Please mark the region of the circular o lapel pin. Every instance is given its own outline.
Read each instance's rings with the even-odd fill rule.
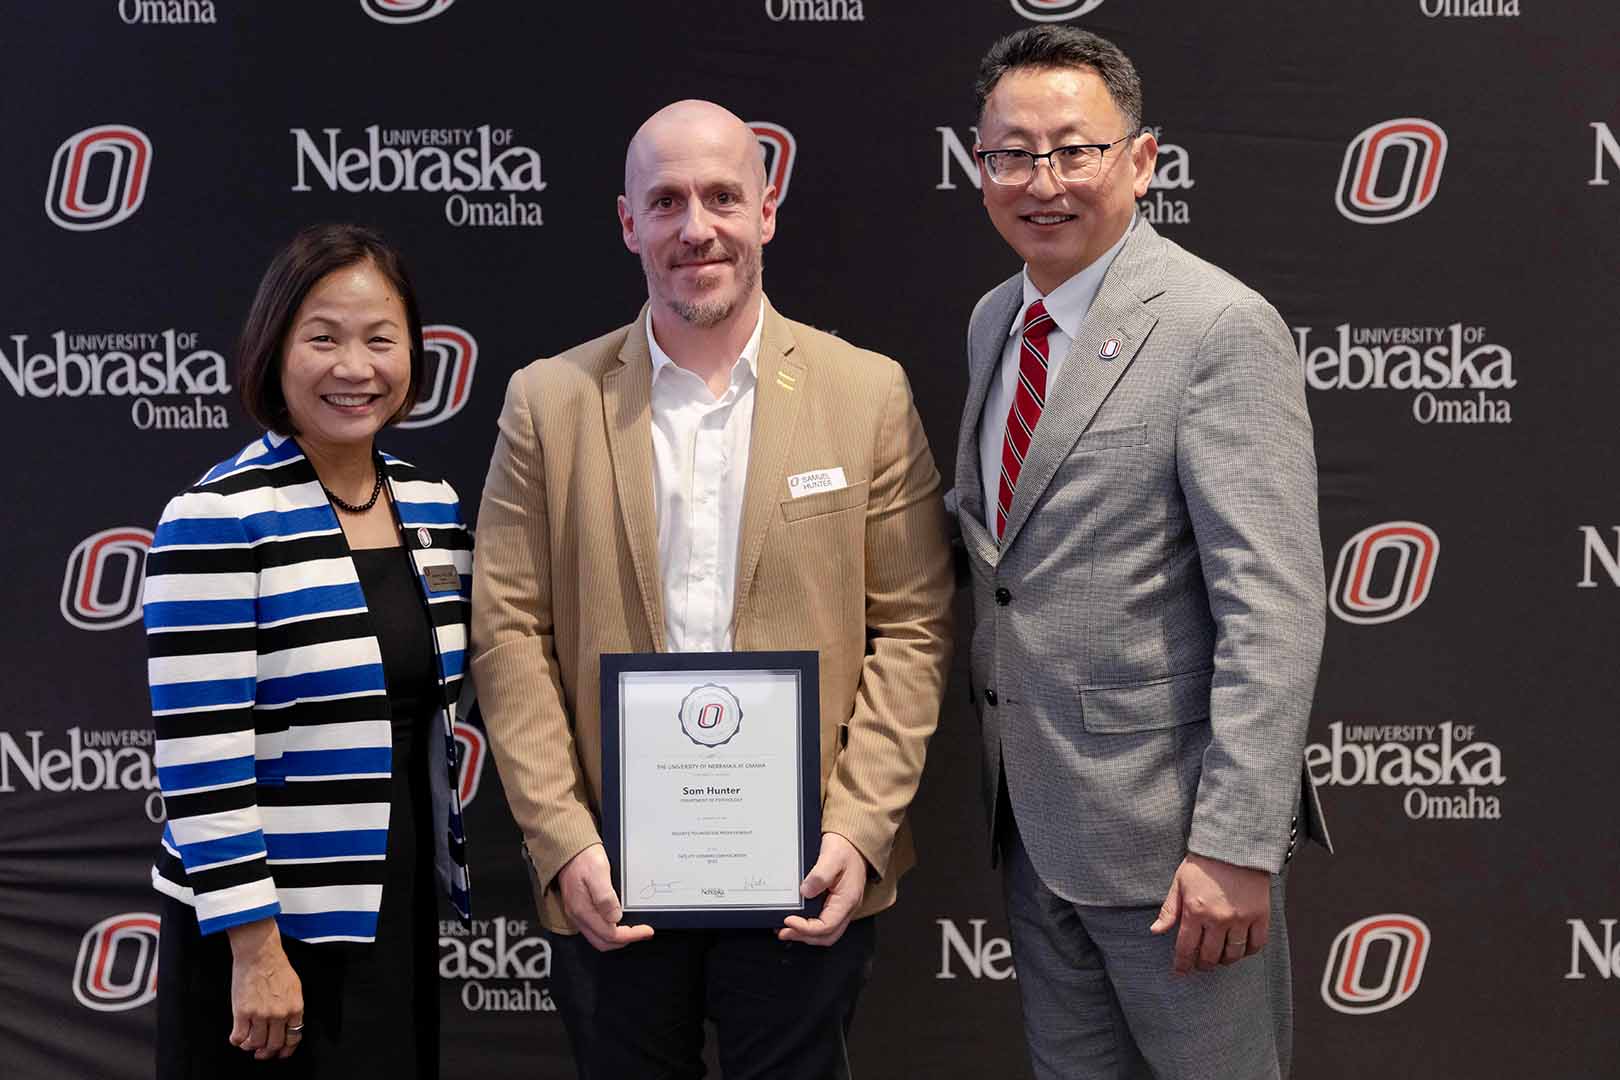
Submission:
[[[419,527],[417,533],[417,537],[421,546],[425,548],[431,547],[433,543],[433,534],[425,527]]]
[[[1117,338],[1111,337],[1104,342],[1099,350],[1098,356],[1102,359],[1107,360],[1111,360],[1115,358],[1119,355],[1121,348],[1121,341]]]

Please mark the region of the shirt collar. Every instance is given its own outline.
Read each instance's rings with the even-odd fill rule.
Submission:
[[[1099,291],[1107,271],[1123,247],[1135,226],[1136,219],[1134,215],[1131,224],[1118,240],[1096,260],[1043,297],[1039,290],[1030,279],[1027,264],[1022,275],[1024,312],[1035,300],[1044,299],[1047,311],[1060,331],[1072,340],[1076,335]],[[1023,330],[1021,317],[1009,329],[1009,338]]]
[[[755,326],[738,359],[747,362],[747,368],[751,377],[757,379],[758,356],[762,339],[763,319],[765,304],[762,296]],[[659,344],[654,334],[650,305],[645,320],[645,329],[652,361],[652,379],[655,384],[664,368],[677,366]],[[736,381],[738,373],[738,364],[733,364],[732,382]]]

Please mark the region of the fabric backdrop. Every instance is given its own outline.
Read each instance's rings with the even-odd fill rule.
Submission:
[[[1620,7],[1541,0],[1424,0],[1159,3],[1130,0],[694,0],[684,3],[495,3],[476,0],[82,0],[9,4],[0,18],[5,292],[0,304],[0,438],[18,574],[3,629],[13,707],[0,718],[0,1068],[10,1078],[149,1076],[156,924],[146,872],[160,827],[138,603],[145,545],[164,500],[254,434],[236,402],[231,346],[268,257],[305,222],[346,219],[379,226],[405,250],[422,297],[435,380],[410,427],[384,436],[388,449],[448,475],[475,514],[505,380],[516,367],[628,322],[645,296],[637,260],[622,248],[614,213],[627,137],[658,106],[687,95],[722,101],[756,126],[783,203],[765,281],[778,308],[903,362],[941,469],[948,476],[966,380],[963,335],[972,301],[1018,266],[984,216],[970,159],[974,65],[994,36],[1042,21],[1066,21],[1113,37],[1139,64],[1162,156],[1142,212],[1167,235],[1261,289],[1295,330],[1321,464],[1321,530],[1333,600],[1309,754],[1340,854],[1306,849],[1290,868],[1300,1077],[1612,1077],[1620,974],[1620,817],[1613,809],[1620,560],[1614,343],[1620,336]],[[1015,981],[978,803],[975,726],[960,657],[914,813],[922,861],[879,926],[879,958],[852,1035],[863,1077],[1025,1077]],[[514,830],[476,723],[463,730],[476,923],[440,927],[447,1076],[571,1076]]]

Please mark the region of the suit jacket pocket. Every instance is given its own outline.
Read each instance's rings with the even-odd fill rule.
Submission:
[[[1116,449],[1145,444],[1148,440],[1148,425],[1144,422],[1129,425],[1097,430],[1089,430],[1082,434],[1074,446],[1074,452],[1079,453]]]
[[[865,503],[870,481],[860,480],[840,489],[822,492],[797,498],[790,498],[781,502],[781,511],[785,521],[794,522],[859,506]]]
[[[1094,733],[1127,733],[1170,728],[1208,719],[1212,668],[1125,686],[1085,689],[1080,690],[1082,721],[1086,731]]]

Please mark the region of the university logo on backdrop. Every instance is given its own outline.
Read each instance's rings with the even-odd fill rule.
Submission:
[[[529,920],[497,916],[472,920],[470,925],[454,919],[439,921],[439,979],[460,987],[457,995],[464,1011],[478,1013],[544,1013],[557,1011],[550,987],[552,961],[550,943]]]
[[[461,806],[464,810],[475,798],[479,789],[487,755],[487,741],[481,728],[470,722],[458,719],[453,722],[453,736],[457,746],[458,788]]]
[[[1328,597],[1331,609],[1342,620],[1364,626],[1395,621],[1411,613],[1427,599],[1433,583],[1439,551],[1439,536],[1427,526],[1411,521],[1391,521],[1370,526],[1353,535],[1341,548]]]
[[[423,390],[419,395],[416,406],[398,426],[402,428],[416,428],[432,426],[449,419],[461,411],[469,397],[477,360],[477,343],[470,333],[459,327],[447,324],[423,326],[423,340],[428,369]]]
[[[112,227],[130,218],[144,201],[153,155],[152,142],[142,131],[126,124],[109,124],[90,127],[73,134],[60,145],[53,158],[45,200],[45,210],[52,223],[70,231],[92,231]]]
[[[394,128],[373,124],[363,128],[363,138],[346,137],[343,128],[292,128],[296,174],[292,192],[310,192],[318,185],[333,193],[405,195],[424,193],[444,196],[443,217],[453,227],[542,227],[542,207],[533,197],[546,190],[539,151],[516,140],[516,129],[483,124],[473,127],[427,128]]]
[[[1439,18],[1516,17],[1520,15],[1520,0],[1418,0],[1419,11],[1427,18]]]
[[[1410,400],[1410,414],[1418,424],[1512,424],[1511,399],[1505,394],[1518,386],[1513,353],[1505,346],[1491,341],[1487,326],[1456,321],[1447,326],[1425,325],[1382,326],[1353,325],[1346,320],[1312,343],[1313,326],[1292,327],[1306,383],[1311,391],[1394,391],[1393,397]]]
[[[1603,122],[1594,121],[1589,124],[1594,133],[1594,154],[1593,177],[1587,181],[1587,186],[1607,186],[1611,183],[1606,174],[1606,163],[1620,170],[1620,143],[1608,124]]]
[[[866,21],[863,0],[765,0],[764,7],[766,17],[773,22],[859,22]]]
[[[1498,744],[1481,736],[1480,724],[1451,722],[1387,722],[1383,717],[1352,717],[1330,721],[1327,741],[1307,744],[1304,764],[1317,787],[1339,787],[1398,793],[1401,810],[1409,821],[1451,821],[1486,822],[1502,820],[1502,788],[1506,781],[1503,750]]]
[[[987,919],[981,917],[968,919],[971,935],[965,934],[954,918],[935,918],[941,932],[940,964],[933,977],[937,980],[953,980],[959,977],[958,970],[966,977],[975,980],[987,979],[997,981],[1017,978],[1010,941],[1007,936],[985,935]]]
[[[81,941],[73,977],[74,996],[87,1008],[102,1012],[119,1012],[137,1008],[156,998],[157,981],[159,918],[148,912],[128,912],[103,919],[88,930]]]
[[[360,6],[367,15],[380,22],[397,25],[420,22],[440,15],[453,4],[455,0],[360,0]]]
[[[116,6],[119,20],[127,25],[179,25],[216,24],[218,20],[214,0],[119,0]]]
[[[1324,973],[1321,990],[1323,999],[1334,1010],[1348,1014],[1368,1014],[1389,1010],[1408,1000],[1420,986],[1430,946],[1430,931],[1421,920],[1407,914],[1382,914],[1361,919],[1344,928],[1334,940]]]
[[[1437,124],[1421,118],[1405,117],[1374,124],[1357,135],[1347,147],[1336,192],[1336,204],[1341,215],[1360,224],[1385,224],[1411,217],[1428,206],[1438,192],[1448,146],[1446,134]]]
[[[1104,0],[1011,0],[1012,9],[1024,18],[1038,22],[1057,22],[1070,20],[1086,14],[1101,6]]]
[[[22,399],[85,398],[130,398],[130,423],[139,430],[225,429],[230,425],[226,406],[207,400],[208,396],[225,395],[231,390],[225,360],[220,351],[203,348],[200,333],[170,328],[160,331],[85,332],[58,330],[49,335],[51,345],[44,351],[31,351],[29,334],[9,333],[12,351],[0,343],[0,380]]]
[[[146,555],[154,536],[150,531],[133,525],[102,530],[82,540],[69,555],[61,597],[61,613],[69,623],[83,630],[113,630],[140,620],[142,610],[142,588]]]
[[[20,791],[76,797],[82,793],[107,792],[129,793],[141,800],[149,822],[164,822],[166,814],[155,762],[155,733],[152,728],[86,728],[76,724],[64,732],[35,729],[18,733],[0,729],[0,793],[10,794]]]
[[[1137,210],[1143,219],[1157,227],[1190,223],[1190,201],[1181,194],[1195,187],[1197,181],[1193,178],[1189,150],[1178,144],[1160,141],[1154,174],[1150,181],[1148,195],[1137,202]],[[940,174],[933,190],[957,190],[959,180],[965,180],[972,189],[980,190],[981,176],[970,149],[979,136],[976,127],[970,126],[964,139],[952,126],[940,125],[933,128],[940,139]],[[1147,125],[1144,129],[1161,140],[1162,128]]]
[[[1620,526],[1611,526],[1614,538],[1612,551],[1598,526],[1582,525],[1577,528],[1583,540],[1582,574],[1577,583],[1577,588],[1598,588],[1603,582],[1604,576],[1615,587],[1620,588]],[[1594,565],[1598,566],[1598,574],[1594,576]]]
[[[1620,940],[1614,932],[1620,919],[1610,917],[1593,920],[1601,927],[1602,935],[1600,940],[1598,934],[1584,919],[1572,918],[1565,920],[1571,931],[1571,952],[1570,967],[1563,977],[1567,980],[1581,980],[1593,976],[1603,979],[1620,980]]]
[[[797,154],[797,141],[787,128],[769,121],[753,121],[748,124],[758,139],[763,157],[768,182],[776,187],[778,208],[785,202]]]

